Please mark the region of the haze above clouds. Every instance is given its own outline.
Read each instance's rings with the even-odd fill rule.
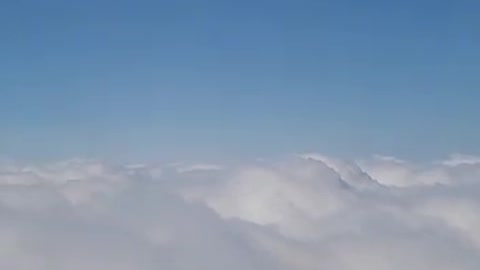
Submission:
[[[413,269],[460,270],[477,269],[480,261],[480,161],[476,157],[456,155],[447,160],[421,164],[380,156],[354,161],[342,160],[310,152],[274,161],[263,160],[240,164],[108,164],[92,160],[73,160],[41,165],[2,164],[0,171],[0,269],[59,270],[209,269],[291,269],[382,270]]]

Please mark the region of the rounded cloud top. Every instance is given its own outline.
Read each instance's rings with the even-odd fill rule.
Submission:
[[[5,164],[0,166],[0,268],[5,269],[58,270],[114,270],[152,269],[179,270],[196,269],[215,270],[232,269],[236,270],[269,269],[302,270],[325,269],[348,270],[395,270],[399,269],[474,270],[480,263],[480,158],[456,155],[447,161],[419,164],[381,156],[355,161],[348,161],[317,154],[301,154],[279,161],[253,161],[248,164],[155,164],[115,165],[89,160],[76,160],[40,165]]]

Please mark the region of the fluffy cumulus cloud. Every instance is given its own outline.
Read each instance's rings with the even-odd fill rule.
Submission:
[[[73,160],[51,164],[33,165],[6,163],[0,165],[0,269],[25,270],[151,270],[155,269],[174,270],[204,269],[209,270],[256,270],[303,270],[324,269],[347,270],[426,270],[476,270],[480,264],[480,158],[455,154],[447,160],[421,164],[380,156],[359,160],[341,160],[314,153],[308,153],[273,161],[259,160],[246,164],[135,164],[117,165],[88,160]]]

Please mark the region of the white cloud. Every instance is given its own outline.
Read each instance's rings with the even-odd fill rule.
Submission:
[[[91,160],[75,160],[43,165],[21,165],[8,163],[0,166],[0,269],[56,270],[163,269],[167,270],[202,269],[208,270],[225,269],[286,269],[386,270],[409,269],[463,270],[478,269],[480,261],[480,163],[473,157],[455,156],[446,161],[418,164],[389,157],[378,156],[360,161],[345,161],[317,154],[302,154],[282,161],[270,162],[266,160],[233,166],[225,166],[199,163],[195,165],[175,164],[155,165],[143,164],[119,166]]]
[[[177,169],[179,173],[191,173],[198,172],[213,171],[217,171],[222,170],[222,167],[220,165],[212,164],[200,163],[198,164],[189,165],[179,166]]]
[[[461,165],[476,165],[480,164],[480,157],[475,156],[471,155],[456,154],[452,154],[450,158],[444,161],[440,162],[440,164],[453,167]]]

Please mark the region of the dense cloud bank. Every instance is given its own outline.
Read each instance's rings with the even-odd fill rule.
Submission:
[[[377,156],[364,160],[346,161],[315,154],[304,154],[274,161],[254,161],[249,164],[228,165],[216,164],[155,164],[113,165],[95,161],[77,160],[41,165],[23,165],[7,163],[0,164],[0,269],[24,270],[189,270],[193,269],[216,270],[290,269],[295,270],[325,269],[346,270],[426,270],[477,270],[480,262],[480,158],[456,155],[447,160],[422,165],[387,157]]]

